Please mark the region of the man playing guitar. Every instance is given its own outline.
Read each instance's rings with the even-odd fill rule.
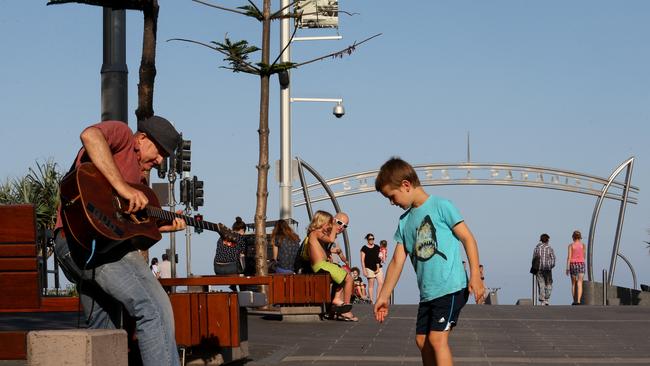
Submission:
[[[67,278],[76,284],[90,328],[120,328],[122,307],[136,320],[136,332],[143,365],[179,365],[179,358],[175,340],[173,315],[169,298],[134,245],[127,241],[100,256],[94,253],[94,240],[91,251],[74,244],[65,237],[72,238],[61,217],[60,207],[55,240],[55,252]],[[117,195],[124,199],[126,214],[134,213],[146,208],[149,200],[144,193],[130,184],[146,184],[145,173],[161,163],[163,158],[173,153],[179,142],[180,135],[168,120],[157,116],[138,122],[138,131],[133,133],[125,122],[105,121],[86,128],[81,134],[82,147],[75,160],[74,168],[85,162],[92,162],[100,173],[104,176]],[[179,231],[187,226],[182,218],[176,217],[171,222],[159,227],[160,232]],[[67,203],[62,196],[62,205]]]

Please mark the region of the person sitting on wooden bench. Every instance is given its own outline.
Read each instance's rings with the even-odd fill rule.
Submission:
[[[246,243],[244,235],[246,229],[246,225],[242,218],[237,216],[232,226],[232,231],[240,235],[236,236],[236,240],[220,237],[217,242],[213,263],[214,267],[214,271],[216,275],[227,275],[244,273],[244,269],[242,264],[243,258],[246,248]],[[233,291],[237,291],[237,285],[230,285],[230,289]]]
[[[323,247],[333,242],[338,234],[342,232],[347,226],[347,215],[343,214],[339,214],[343,219],[335,219],[330,213],[320,210],[315,213],[311,222],[307,230],[306,244],[304,245],[306,253],[310,260],[312,270],[316,273],[321,270],[329,273],[331,278],[335,285],[337,294],[332,302],[333,310],[337,320],[350,321],[358,321],[351,311],[352,307],[350,303],[352,294],[353,286],[352,279],[348,272],[336,265],[328,261],[327,255]],[[340,293],[343,293],[343,300],[340,299]]]

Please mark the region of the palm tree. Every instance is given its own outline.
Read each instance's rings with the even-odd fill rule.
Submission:
[[[37,162],[36,169],[29,168],[29,173],[26,178],[30,183],[35,194],[35,200],[32,201],[35,205],[36,214],[38,227],[46,229],[53,230],[56,223],[57,216],[57,212],[60,201],[59,193],[60,183],[63,175],[57,169],[57,164],[50,159],[43,164]]]
[[[269,81],[271,75],[282,73],[294,68],[327,58],[341,58],[354,52],[357,46],[381,34],[375,35],[336,52],[302,63],[278,62],[283,51],[270,63],[270,43],[271,21],[286,18],[299,19],[303,14],[297,9],[284,15],[285,7],[274,12],[270,10],[271,0],[263,0],[261,9],[250,0],[247,5],[232,9],[208,3],[202,0],[192,0],[198,3],[223,10],[254,18],[262,24],[261,48],[251,45],[245,40],[232,42],[227,36],[223,42],[213,42],[209,44],[187,39],[172,39],[201,45],[225,55],[224,61],[229,63],[230,67],[222,67],[230,70],[258,76],[260,80],[260,93],[259,106],[260,110],[258,131],[259,139],[259,155],[257,167],[258,172],[256,209],[254,218],[255,228],[255,247],[256,251],[255,266],[257,275],[267,275],[268,270],[267,263],[266,219],[268,191],[269,147],[268,137],[269,133]],[[256,63],[249,62],[249,55],[261,50],[261,61]],[[298,1],[293,1],[288,7],[295,5]],[[297,30],[297,24],[294,28],[292,38]]]

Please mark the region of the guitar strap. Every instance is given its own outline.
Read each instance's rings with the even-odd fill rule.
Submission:
[[[88,265],[92,259],[94,255],[96,246],[96,240],[93,239],[91,248],[91,252],[89,257],[86,262],[86,266],[88,266]],[[94,270],[93,268],[93,272],[94,274]]]
[[[90,162],[90,160],[87,156],[83,147],[81,148],[80,148],[69,170],[67,174],[68,174],[75,170],[77,165],[77,160],[80,163],[86,162]],[[86,159],[83,158],[86,157]],[[81,152],[84,151],[83,153]]]

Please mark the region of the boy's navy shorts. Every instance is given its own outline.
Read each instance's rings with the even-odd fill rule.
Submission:
[[[428,301],[419,303],[416,326],[416,334],[427,334],[432,331],[448,331],[455,326],[461,310],[467,302],[469,294],[468,288],[465,288],[454,293],[448,294],[438,298]]]

